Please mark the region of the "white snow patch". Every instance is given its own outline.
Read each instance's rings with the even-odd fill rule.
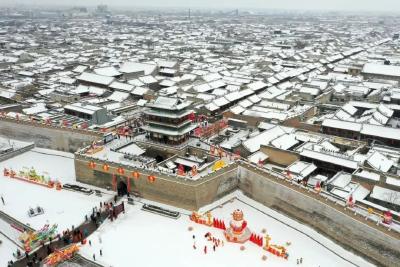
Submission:
[[[288,248],[289,259],[285,260],[268,253],[250,242],[245,243],[246,250],[241,251],[239,244],[228,243],[225,239],[221,230],[193,223],[186,214],[176,220],[140,210],[142,205],[137,202],[134,206],[126,205],[126,214],[120,216],[116,221],[103,224],[90,238],[92,245],[84,246],[80,253],[89,259],[96,255],[96,261],[106,266],[128,266],[134,262],[144,266],[195,266],[254,266],[297,266],[296,259],[303,257],[303,266],[374,266],[368,262],[346,250],[313,230],[246,197],[241,192],[236,192],[202,209],[204,211],[215,208],[212,213],[216,218],[224,219],[226,226],[231,218],[232,211],[238,208],[243,210],[245,218],[248,222],[248,227],[253,231],[261,234],[262,229],[266,229],[268,234],[272,237],[271,243],[285,245],[287,241],[292,243]],[[206,232],[211,232],[214,237],[224,240],[225,246],[217,248],[215,253],[212,249],[212,244],[204,238]],[[260,259],[264,254],[268,257],[266,263]],[[203,251],[205,244],[209,248],[206,256]],[[228,202],[233,197],[238,197],[234,201]],[[193,227],[194,231],[188,231],[189,226]],[[104,256],[98,255],[101,248]],[[197,249],[192,249],[195,241]],[[222,208],[218,206],[227,201]],[[194,241],[192,235],[196,236]]]

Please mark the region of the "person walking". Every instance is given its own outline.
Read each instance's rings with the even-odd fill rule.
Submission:
[[[86,228],[84,228],[83,233],[84,238],[87,238],[88,234],[88,229]]]
[[[94,253],[93,256],[93,260],[96,261],[96,258]]]
[[[5,201],[3,197],[4,196],[1,196],[1,200],[3,204],[4,205],[5,205]]]

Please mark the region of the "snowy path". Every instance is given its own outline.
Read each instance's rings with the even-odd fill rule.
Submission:
[[[1,240],[0,249],[0,266],[7,266],[8,261],[13,260],[15,260],[13,256],[13,253],[15,253],[18,247],[6,237],[2,234],[0,232],[0,242]]]
[[[252,243],[246,243],[244,252],[240,250],[240,245],[225,242],[224,246],[212,251],[212,245],[204,239],[204,234],[209,231],[217,238],[224,240],[223,232],[217,229],[192,223],[187,216],[183,215],[177,220],[172,219],[140,210],[141,205],[127,205],[127,214],[123,215],[114,222],[107,222],[98,229],[90,238],[93,246],[84,246],[80,253],[89,259],[96,255],[96,261],[107,266],[111,265],[115,267],[131,266],[136,262],[142,266],[158,266],[162,265],[179,267],[194,266],[249,266],[253,267],[264,266],[297,266],[296,259],[302,257],[304,261],[303,266],[312,267],[325,266],[374,266],[361,258],[347,251],[310,228],[280,214],[246,197],[236,191],[234,195],[230,195],[211,205],[207,206],[204,210],[213,209],[212,214],[228,223],[233,210],[239,208],[243,210],[250,229],[261,234],[262,229],[266,229],[272,238],[271,243],[286,245],[286,242],[292,242],[288,249],[290,255],[288,260],[284,260],[266,252]],[[231,198],[236,195],[240,200],[228,201],[222,208],[218,206]],[[195,240],[197,249],[193,249],[193,234],[197,236]],[[268,257],[266,263],[260,259],[264,254]],[[206,244],[208,248],[208,254],[204,254],[203,249]],[[98,255],[101,248],[103,252],[103,256]],[[194,231],[188,231],[189,226],[193,227]]]
[[[23,247],[19,240],[19,236],[21,235],[21,232],[12,227],[10,224],[1,218],[0,219],[0,233],[6,236],[9,240],[22,248]]]

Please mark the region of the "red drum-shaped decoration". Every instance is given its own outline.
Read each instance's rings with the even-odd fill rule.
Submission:
[[[94,161],[90,161],[89,163],[89,167],[93,169],[96,167],[96,163]]]
[[[149,175],[148,178],[149,182],[154,183],[155,181],[155,176],[151,175]]]
[[[117,173],[121,174],[122,176],[125,172],[125,171],[122,167],[118,167],[120,168],[117,168]]]
[[[103,170],[107,172],[108,172],[110,167],[109,166],[109,165],[105,163],[102,167]]]
[[[139,179],[140,175],[139,172],[132,172],[132,176],[136,179]]]

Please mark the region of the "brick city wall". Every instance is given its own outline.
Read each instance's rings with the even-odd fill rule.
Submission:
[[[370,260],[379,266],[398,266],[400,257],[400,240],[385,234],[380,231],[360,222],[345,214],[313,198],[307,196],[273,181],[265,177],[266,174],[262,175],[252,172],[251,168],[243,166],[238,167],[239,184],[239,188],[248,196],[264,205],[287,215],[292,218],[312,227],[322,234],[339,243],[343,246]]]
[[[136,169],[128,166],[122,166],[125,171],[125,176],[120,176],[117,172],[117,168],[121,166],[107,162],[110,167],[108,172],[102,171],[102,167],[105,162],[96,161],[96,169],[89,168],[88,165],[91,159],[77,154],[75,156],[75,167],[77,180],[81,182],[90,184],[105,188],[112,188],[112,175],[115,174],[119,181],[127,182],[125,177],[130,177],[131,185],[131,191],[138,191],[144,198],[191,210],[196,210],[205,205],[209,204],[237,188],[237,166],[234,164],[204,177],[196,181],[192,181],[184,178],[178,179],[174,175],[160,174],[147,169],[137,168]],[[148,181],[148,175],[154,175],[157,180],[153,183]],[[132,172],[139,172],[140,176],[138,180],[133,178]]]
[[[211,203],[230,192],[239,189],[251,198],[270,208],[274,209],[315,229],[322,234],[335,241],[344,247],[368,259],[379,266],[397,266],[400,255],[400,240],[377,229],[355,219],[339,209],[332,208],[330,205],[275,181],[276,178],[268,177],[266,173],[259,174],[254,166],[243,163],[234,163],[218,171],[208,175],[196,181],[181,179],[163,174],[156,174],[148,170],[129,169],[124,167],[126,171],[125,175],[132,177],[131,172],[136,170],[141,174],[139,179],[131,178],[131,189],[140,193],[144,198],[164,203],[189,210],[194,210]],[[98,162],[95,170],[88,168],[89,158],[80,155],[76,155],[75,163],[77,180],[83,182],[102,187],[112,187],[112,173],[116,173],[117,165],[110,164],[110,169],[108,173],[101,172],[102,162]],[[155,175],[156,180],[153,184],[147,180],[148,175]],[[126,182],[126,176],[118,179]]]
[[[98,139],[103,135],[90,131],[64,128],[35,123],[14,120],[12,119],[0,118],[0,136],[30,142],[34,142],[37,147],[47,148],[57,150],[70,152],[74,152],[83,147]]]

